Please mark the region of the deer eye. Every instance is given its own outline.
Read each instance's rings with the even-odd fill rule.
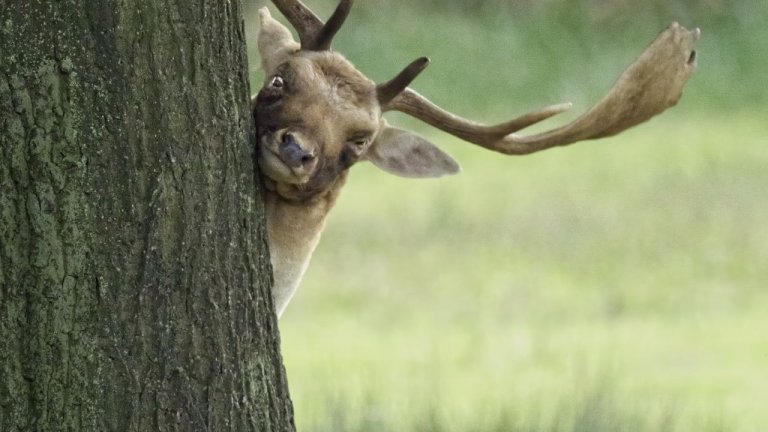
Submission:
[[[365,148],[368,143],[368,138],[364,137],[356,137],[348,140],[347,145],[351,152],[355,154],[356,156],[360,156],[365,149]]]
[[[281,76],[277,75],[271,79],[269,83],[269,87],[278,89],[282,89],[284,87],[285,83],[284,79]]]

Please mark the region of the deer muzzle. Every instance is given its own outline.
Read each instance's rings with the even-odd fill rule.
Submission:
[[[300,144],[296,136],[290,132],[286,132],[283,136],[279,148],[279,153],[282,160],[287,166],[293,169],[311,169],[311,165],[316,161],[316,157],[313,151],[304,149]]]

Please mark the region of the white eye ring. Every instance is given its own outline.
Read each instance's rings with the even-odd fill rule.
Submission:
[[[278,76],[274,76],[271,80],[269,84],[270,87],[277,88],[283,88],[284,86],[284,80],[282,77]]]

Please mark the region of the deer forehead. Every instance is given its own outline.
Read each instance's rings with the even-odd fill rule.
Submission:
[[[288,79],[292,89],[292,104],[299,108],[305,121],[320,123],[340,132],[346,132],[345,129],[354,130],[358,129],[376,131],[380,122],[381,112],[376,95],[376,84],[361,73],[347,60],[339,54],[331,52],[299,52],[283,65],[284,73],[289,74]]]

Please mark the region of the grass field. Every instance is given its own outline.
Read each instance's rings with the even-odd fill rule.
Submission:
[[[737,33],[726,26],[708,29],[703,22],[701,68],[680,105],[660,118],[616,138],[554,150],[521,159],[485,152],[426,128],[420,128],[463,164],[461,176],[433,181],[394,179],[370,166],[355,167],[299,292],[280,322],[284,355],[300,432],[391,431],[710,431],[759,432],[768,426],[768,235],[768,134],[766,89],[754,81],[768,51],[749,59],[751,45],[709,35]],[[444,13],[425,16],[415,26],[412,7],[387,8],[377,17],[364,5],[356,18],[364,23],[340,35],[339,47],[374,77],[384,79],[416,55],[429,54],[435,63],[415,87],[458,112],[497,120],[537,106],[572,99],[578,111],[597,98],[668,17],[652,15],[646,37],[617,41],[617,34],[563,36],[563,29],[587,19],[565,14],[553,40],[536,30],[546,19],[531,12],[532,21],[501,32],[505,15],[457,19],[446,1]],[[389,36],[391,49],[373,54],[377,38],[401,21],[417,28]],[[457,62],[455,52],[480,41],[492,46],[473,51],[471,61]],[[728,42],[737,47],[726,62],[713,56],[728,50]],[[603,54],[588,45],[603,41],[610,48]],[[749,34],[751,16],[737,20]],[[751,14],[765,17],[765,5]],[[710,19],[698,9],[692,16]],[[522,96],[507,102],[504,95]]]
[[[463,174],[450,180],[415,182],[388,177],[369,167],[357,169],[329,223],[328,230],[298,295],[281,322],[284,352],[301,430],[424,430],[418,422],[437,421],[440,431],[488,430],[495,421],[510,422],[521,430],[695,430],[760,431],[768,421],[764,406],[768,398],[768,244],[768,149],[764,146],[768,127],[758,118],[743,119],[725,128],[713,119],[672,116],[626,136],[522,159],[508,159],[476,152],[457,142],[447,146],[464,164]],[[350,421],[348,429],[324,425],[328,421]],[[730,136],[732,126],[743,132],[737,139]]]

